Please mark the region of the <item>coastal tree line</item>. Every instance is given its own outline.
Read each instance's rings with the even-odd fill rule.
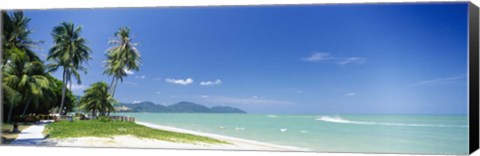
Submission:
[[[32,32],[29,26],[31,19],[27,17],[20,11],[10,12],[2,11],[2,57],[1,61],[2,79],[2,91],[3,119],[7,122],[12,122],[14,117],[24,117],[29,114],[46,114],[54,112],[63,115],[74,110],[76,108],[90,113],[94,118],[98,115],[103,116],[108,116],[114,109],[113,105],[117,102],[114,97],[117,84],[122,82],[128,71],[138,71],[140,67],[141,61],[140,52],[136,49],[137,43],[132,42],[131,33],[129,27],[122,27],[114,33],[115,38],[107,42],[110,46],[106,54],[104,74],[112,77],[110,84],[100,81],[92,84],[88,89],[84,90],[84,95],[78,99],[73,94],[71,90],[73,83],[82,84],[81,76],[87,74],[89,70],[83,65],[92,59],[92,51],[88,46],[88,41],[82,35],[82,26],[77,26],[71,22],[62,22],[53,28],[51,34],[54,45],[49,49],[47,59],[42,61],[35,51],[41,50],[40,46],[45,41],[38,41],[30,38]],[[62,72],[62,76],[61,81],[50,74],[56,71]]]

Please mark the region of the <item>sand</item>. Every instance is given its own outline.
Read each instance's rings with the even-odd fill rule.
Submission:
[[[48,139],[49,144],[56,146],[71,147],[109,147],[132,148],[161,148],[184,149],[205,149],[228,150],[251,150],[274,151],[308,151],[308,149],[304,149],[293,147],[276,145],[255,141],[214,134],[206,133],[183,129],[172,127],[153,124],[142,122],[136,122],[137,124],[144,125],[151,128],[159,129],[169,131],[192,134],[195,135],[203,136],[225,141],[232,144],[218,144],[196,143],[197,144],[189,143],[182,143],[165,141],[153,139],[141,138],[129,135],[123,136],[116,136],[109,138],[87,137],[61,139]]]

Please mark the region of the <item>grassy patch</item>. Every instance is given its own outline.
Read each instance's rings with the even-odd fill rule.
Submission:
[[[103,122],[96,120],[79,120],[81,121],[67,122],[69,121],[57,122],[47,125],[44,132],[48,137],[53,138],[64,138],[87,137],[111,137],[121,135],[131,135],[142,138],[148,138],[173,142],[194,143],[227,144],[227,142],[206,137],[188,134],[154,129],[141,125],[136,124],[132,122],[123,122],[119,121]]]
[[[18,137],[18,133],[12,133],[13,127],[13,125],[11,124],[2,123],[1,126],[1,144],[9,144],[13,141]],[[21,131],[29,127],[31,125],[27,124],[19,124],[19,130]]]

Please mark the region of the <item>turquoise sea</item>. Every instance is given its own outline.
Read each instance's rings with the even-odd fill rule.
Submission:
[[[313,151],[324,152],[400,153],[423,154],[468,154],[468,117],[464,115],[451,115],[447,116],[433,115],[287,115],[237,114],[212,114],[178,113],[116,113],[116,115],[125,115],[135,117],[139,121],[168,126],[240,138],[281,145],[290,146],[308,149]]]

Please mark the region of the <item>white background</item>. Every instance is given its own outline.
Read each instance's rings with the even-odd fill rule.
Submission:
[[[149,0],[0,0],[0,9],[36,9],[59,8],[84,8],[119,7],[131,7],[154,6],[194,6],[217,5],[247,5],[270,4],[304,4],[347,3],[360,3],[383,2],[424,2],[430,0],[236,0],[179,0],[171,1]],[[322,155],[337,156],[356,155],[361,156],[374,154],[360,154],[338,153],[313,153],[291,152],[271,152],[249,151],[223,151],[201,150],[188,150],[154,149],[129,149],[107,148],[82,148],[48,147],[15,147],[11,146],[7,147],[2,146],[0,149],[0,156],[23,156],[27,155],[34,156],[41,156],[45,155],[52,156],[98,156],[96,155],[109,156],[111,155],[120,156],[126,155],[131,156],[155,155],[172,156],[170,155],[186,156],[200,156],[204,155],[213,156],[266,156],[270,155],[279,156],[315,156]],[[478,6],[480,5],[480,0],[470,0]],[[480,156],[480,151],[476,151],[474,156]],[[435,0],[435,2],[449,1],[447,0]]]

